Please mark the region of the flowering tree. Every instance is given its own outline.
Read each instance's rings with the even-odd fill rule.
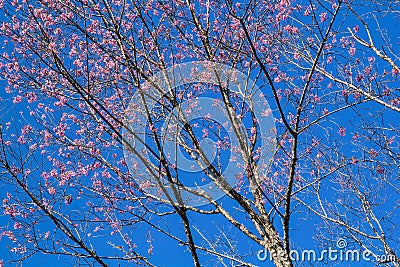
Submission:
[[[178,244],[188,249],[182,255],[190,255],[193,265],[258,265],[257,252],[261,247],[270,254],[275,266],[293,266],[297,263],[290,250],[307,246],[295,237],[301,227],[324,247],[343,237],[351,248],[367,250],[383,264],[399,267],[400,261],[396,246],[400,237],[395,231],[399,221],[399,129],[400,95],[398,87],[399,63],[395,27],[385,28],[388,22],[393,23],[400,9],[397,1],[320,1],[315,3],[304,1],[149,1],[56,1],[5,1],[0,3],[3,15],[0,31],[2,36],[1,75],[6,84],[2,105],[0,136],[0,170],[3,195],[2,208],[9,221],[1,230],[2,242],[9,238],[13,261],[22,262],[38,254],[53,254],[77,265],[111,266],[133,264],[155,266],[161,264],[157,244]]]

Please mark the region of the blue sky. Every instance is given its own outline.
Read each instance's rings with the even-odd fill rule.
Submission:
[[[131,238],[138,244],[137,251],[146,255],[149,245],[147,241],[149,233],[151,233],[154,248],[149,260],[157,266],[192,266],[192,260],[187,248],[168,238],[143,223],[133,230]],[[208,217],[189,213],[190,220],[195,224],[211,230],[205,234],[214,242],[227,242],[229,237],[246,260],[258,266],[272,266],[272,262],[258,260],[256,254],[262,248],[228,225],[224,219],[219,216]],[[294,249],[301,251],[308,249],[314,249],[319,252],[327,247],[319,247],[318,241],[313,238],[321,221],[312,217],[303,217],[303,213],[294,213],[291,234]],[[1,118],[2,126],[5,122],[13,121],[13,127],[18,128],[18,124],[23,124],[21,120],[20,111],[24,112],[24,118],[29,118],[26,104],[13,105],[8,101],[3,100],[0,104],[3,114]],[[61,267],[74,265],[73,260],[60,256],[36,254],[29,259],[21,266],[57,266]],[[157,218],[157,223],[168,228],[171,233],[184,237],[183,227],[176,215],[164,218]],[[115,249],[108,243],[110,237],[106,236],[93,239],[94,244],[105,254],[115,253]],[[398,38],[397,34],[399,26],[397,22],[393,24],[394,18],[389,15],[380,19],[380,25],[392,25],[387,33],[393,39]],[[335,262],[315,263],[316,266],[372,266],[376,264],[363,261],[358,262]],[[7,261],[14,256],[6,249],[13,244],[4,236],[0,242],[0,259]],[[387,112],[386,118],[386,124],[398,124],[398,114],[391,112]],[[336,115],[338,121],[347,121],[348,116],[354,116],[353,112],[341,112]],[[7,184],[0,184],[0,195],[4,197],[6,193],[14,190]],[[381,207],[389,209],[397,200],[395,195],[391,197],[388,193],[387,204]],[[10,222],[6,216],[0,216],[0,227],[6,226],[11,227]],[[10,95],[6,94],[4,89],[5,85],[3,81],[0,88],[0,98],[9,99]],[[350,15],[348,19],[343,22],[352,28],[354,24],[360,24]],[[349,241],[347,248],[352,249],[361,249],[343,234],[342,238]],[[200,253],[200,259],[206,266],[211,257]],[[229,199],[223,197],[222,202],[224,206],[231,207],[232,203]],[[200,235],[193,229],[195,236],[200,243],[204,241]],[[270,104],[275,113],[275,117],[279,117],[274,102]],[[335,196],[327,189],[325,197],[328,199]],[[221,232],[227,233],[228,239],[221,240]],[[330,246],[335,249],[337,240],[333,238]],[[377,37],[375,45],[379,46],[383,45]],[[354,148],[349,146],[342,149],[347,152]],[[366,104],[368,108],[374,108],[376,104]],[[170,210],[170,207],[161,207],[160,210]],[[349,133],[353,130],[348,124],[347,128]],[[234,212],[235,208],[227,208],[229,212]],[[400,219],[394,222],[396,227],[400,223]],[[305,262],[303,266],[309,266],[314,264]],[[79,209],[79,204],[74,204],[73,208]],[[212,267],[215,263],[215,259],[209,263]],[[123,262],[120,266],[132,266]],[[399,86],[397,81],[392,86]],[[347,135],[350,143],[351,135]],[[268,94],[267,87],[263,89]],[[340,236],[340,232],[333,234]],[[366,34],[360,33],[364,38]],[[299,212],[305,212],[301,208]],[[279,225],[279,221],[275,223]]]

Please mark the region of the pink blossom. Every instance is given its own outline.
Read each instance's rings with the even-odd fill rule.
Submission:
[[[148,249],[148,254],[151,255],[153,254],[153,247],[151,244]]]
[[[106,170],[105,169],[102,173],[102,177],[107,178],[111,178],[111,174]]]
[[[364,78],[364,77],[360,72],[356,77],[356,81],[359,82],[363,80]]]
[[[356,52],[356,48],[352,47],[348,50],[348,51],[351,56],[354,56]]]
[[[62,30],[60,28],[56,28],[54,31],[54,34],[59,35],[63,34],[62,33]]]
[[[78,67],[82,67],[83,66],[83,62],[78,59],[76,59],[73,63],[74,65]]]
[[[207,138],[208,136],[208,130],[206,129],[202,129],[203,134],[202,137],[203,138]]]
[[[26,140],[24,136],[23,135],[19,136],[20,137],[16,140],[21,144],[25,144],[26,142]]]
[[[19,222],[15,222],[14,225],[14,229],[17,229],[15,230],[23,228],[22,224]]]
[[[374,158],[377,157],[379,154],[376,150],[372,149],[369,151],[369,153],[373,159]]]
[[[22,97],[18,95],[19,96],[14,97],[13,102],[14,104],[18,103],[22,101]]]
[[[381,166],[378,166],[377,169],[377,173],[380,174],[384,174],[385,171],[384,170]]]
[[[325,22],[327,18],[327,14],[328,13],[324,12],[320,14],[320,20],[321,22]]]
[[[147,189],[151,187],[151,182],[148,180],[146,180],[146,182],[140,184],[139,187],[141,189]]]
[[[54,51],[56,47],[56,43],[54,42],[50,42],[48,46],[49,50]]]
[[[65,196],[64,201],[64,203],[68,205],[72,203],[72,197],[70,195],[66,195],[68,196]]]
[[[95,180],[93,183],[93,187],[96,188],[101,188],[102,186],[102,182],[99,180]]]
[[[55,188],[53,187],[49,187],[48,190],[49,194],[54,195],[56,192]]]
[[[346,134],[346,128],[342,127],[339,128],[339,133],[341,136],[345,136]]]
[[[311,12],[311,9],[308,7],[305,11],[303,15],[305,16],[309,16]]]
[[[295,34],[299,33],[299,32],[298,28],[290,25],[286,25],[284,28],[284,30],[291,34]]]
[[[271,115],[272,112],[271,109],[268,109],[264,110],[261,114],[261,116],[267,117]]]
[[[153,125],[155,124],[150,124],[149,126],[149,130],[153,132],[157,132],[159,130]]]

